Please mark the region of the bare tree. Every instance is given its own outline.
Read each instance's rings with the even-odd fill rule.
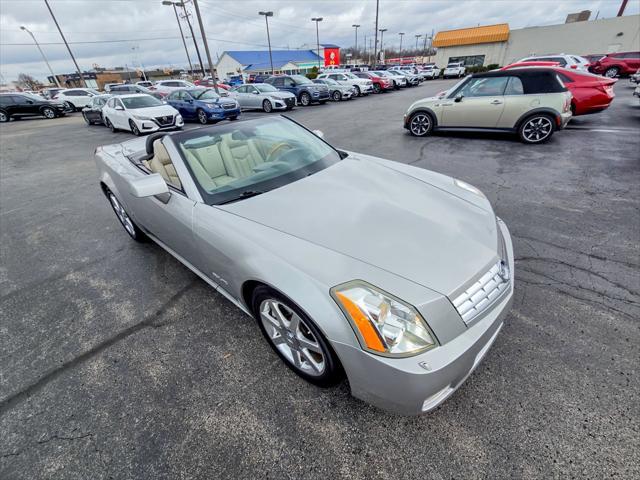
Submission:
[[[42,85],[42,84],[33,77],[29,75],[21,72],[18,76],[17,82],[20,87],[24,89],[31,90],[35,90]]]

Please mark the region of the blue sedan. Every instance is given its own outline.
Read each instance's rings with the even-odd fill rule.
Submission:
[[[182,89],[173,91],[166,99],[167,103],[179,111],[182,116],[185,120],[194,120],[198,121],[202,124],[206,124],[211,121],[215,123],[224,119],[235,120],[240,114],[240,107],[237,101],[233,99],[220,97],[213,89],[205,88],[194,88],[192,89]]]

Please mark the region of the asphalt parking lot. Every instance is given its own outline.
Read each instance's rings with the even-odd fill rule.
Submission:
[[[0,286],[0,479],[379,478],[638,478],[640,429],[638,370],[640,355],[640,107],[626,78],[616,84],[617,97],[609,111],[575,119],[545,145],[527,146],[506,135],[444,134],[424,139],[410,137],[402,127],[402,114],[413,100],[444,90],[455,81],[432,81],[415,88],[338,104],[295,109],[290,115],[308,127],[323,130],[327,140],[337,146],[399,161],[460,178],[483,190],[512,231],[516,256],[516,298],[501,334],[480,367],[455,394],[434,412],[417,418],[388,415],[351,397],[347,383],[331,389],[317,389],[287,370],[260,335],[257,325],[155,244],[134,244],[121,228],[97,184],[93,153],[97,146],[133,138],[98,126],[86,127],[79,114],[53,120],[21,120],[0,126]]]

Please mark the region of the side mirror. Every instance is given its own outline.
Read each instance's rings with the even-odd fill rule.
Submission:
[[[259,93],[257,90],[253,90],[252,93],[256,95],[260,94]]]
[[[193,99],[187,99],[186,102],[189,103],[193,103]]]
[[[324,134],[323,131],[316,129],[311,131],[313,132],[312,133],[316,135],[316,136],[320,138],[324,138]]]
[[[167,184],[161,175],[156,173],[144,177],[128,181],[130,191],[133,196],[137,198],[144,198],[153,196],[157,196],[160,201],[167,203],[171,195]]]
[[[95,95],[91,93],[88,93],[87,95],[88,97],[92,97]]]
[[[123,111],[125,109],[122,106],[118,105],[116,105],[115,108],[115,110],[119,111]]]
[[[454,101],[458,103],[461,102],[463,98],[463,94],[457,94],[454,100]]]

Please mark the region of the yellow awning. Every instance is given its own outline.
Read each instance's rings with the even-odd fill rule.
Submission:
[[[444,47],[475,44],[500,42],[508,40],[509,36],[509,27],[507,23],[493,25],[443,31],[437,33],[433,41],[433,47]]]

